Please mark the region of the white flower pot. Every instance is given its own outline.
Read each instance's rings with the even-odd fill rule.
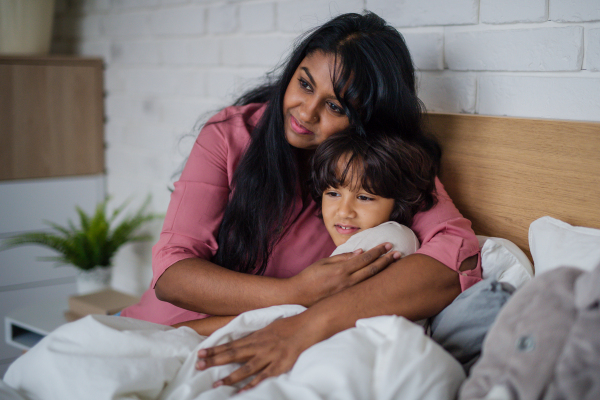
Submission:
[[[50,49],[55,0],[0,0],[0,53],[9,54],[48,54]]]
[[[77,293],[81,295],[95,292],[110,288],[110,284],[112,273],[112,267],[105,268],[101,267],[97,267],[90,270],[81,270],[79,271],[76,279]]]

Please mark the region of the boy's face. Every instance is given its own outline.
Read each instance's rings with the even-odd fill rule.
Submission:
[[[394,206],[394,200],[389,198],[385,198],[371,194],[361,188],[358,188],[354,190],[349,187],[330,188],[323,192],[322,199],[322,214],[325,225],[336,246],[343,244],[353,235],[366,229],[371,228],[388,221],[393,210]]]

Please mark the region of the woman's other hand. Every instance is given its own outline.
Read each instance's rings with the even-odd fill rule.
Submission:
[[[392,247],[391,243],[384,243],[364,252],[360,249],[352,253],[346,253],[322,259],[309,266],[296,276],[289,278],[291,289],[298,295],[293,304],[299,304],[308,307],[321,300],[367,279],[375,275],[400,258],[401,254],[397,251],[389,252]]]
[[[244,338],[221,345],[213,348],[203,349],[198,352],[198,361],[195,369],[204,370],[211,367],[233,363],[242,363],[241,367],[226,377],[214,383],[212,387],[218,387],[222,385],[233,385],[251,376],[256,375],[241,391],[247,390],[257,385],[265,379],[285,373],[291,369],[302,352],[325,338],[320,337],[310,320],[306,322],[303,313],[298,315],[278,320]]]

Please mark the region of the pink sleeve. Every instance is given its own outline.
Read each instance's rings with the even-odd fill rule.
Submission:
[[[429,256],[439,261],[457,272],[462,262],[467,258],[480,253],[478,241],[471,227],[471,222],[462,216],[455,206],[440,182],[436,177],[437,204],[430,210],[416,214],[411,227],[421,242],[421,246],[417,253]],[[481,280],[481,257],[478,257],[477,267],[471,271],[458,272],[462,291]]]
[[[189,258],[200,258],[208,260],[216,253],[218,247],[216,236],[229,198],[231,179],[233,173],[249,139],[246,125],[241,117],[228,115],[227,109],[212,118],[203,128],[195,142],[179,181],[175,183],[159,240],[153,248],[152,260],[153,278],[151,285],[154,289],[157,280],[168,267],[181,260]]]

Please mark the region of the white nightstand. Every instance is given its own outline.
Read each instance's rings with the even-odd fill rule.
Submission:
[[[36,344],[45,336],[58,327],[68,322],[65,318],[64,313],[69,308],[67,298],[54,300],[17,309],[9,313],[5,317],[5,333],[6,343],[11,346],[24,350],[28,350]]]

